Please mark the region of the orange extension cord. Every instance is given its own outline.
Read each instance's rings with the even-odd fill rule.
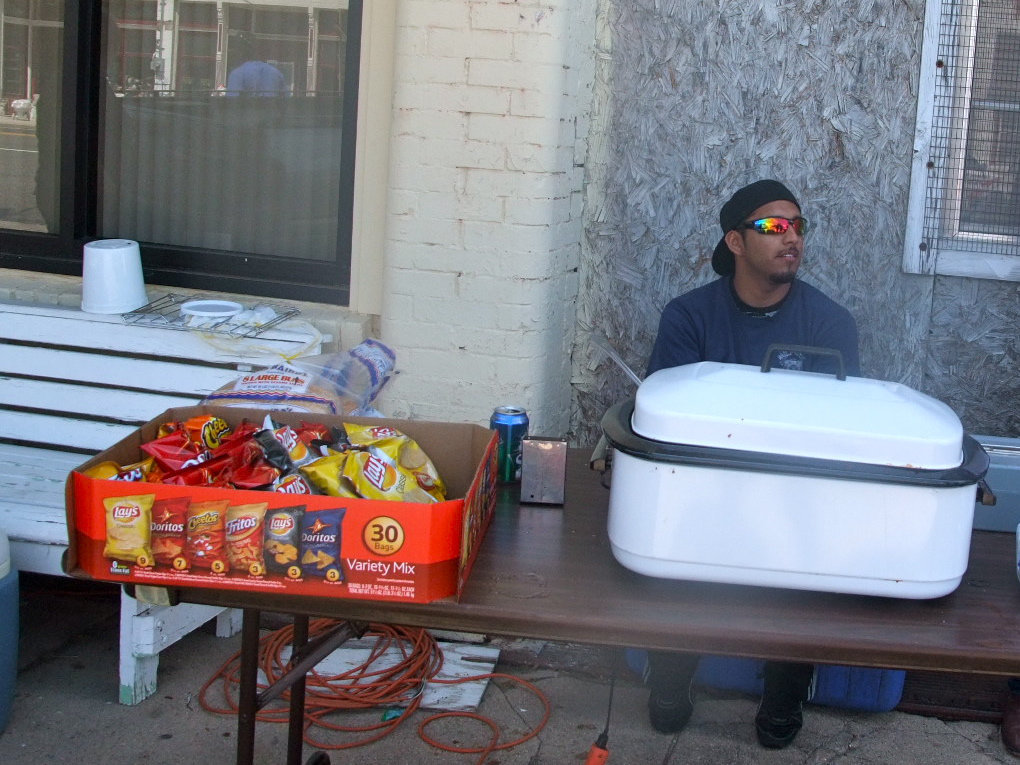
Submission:
[[[548,699],[537,687],[523,679],[501,673],[489,673],[449,680],[436,679],[443,663],[442,651],[433,637],[424,629],[372,623],[364,635],[377,637],[369,658],[363,665],[339,675],[324,676],[313,670],[307,675],[304,742],[309,745],[324,750],[348,749],[372,743],[389,734],[419,708],[426,683],[450,684],[496,678],[510,680],[527,688],[539,698],[544,708],[542,719],[531,732],[513,741],[499,743],[500,731],[495,722],[481,715],[467,712],[442,712],[430,715],[419,724],[418,735],[428,744],[444,751],[479,755],[479,765],[494,751],[509,749],[535,737],[548,722],[552,710]],[[206,711],[219,714],[236,714],[240,664],[240,652],[228,659],[202,687],[198,700]],[[464,717],[482,721],[493,733],[486,747],[457,747],[434,740],[425,729],[434,722],[448,717]],[[259,665],[271,685],[287,670],[282,651],[292,643],[294,629],[288,625],[260,639]],[[345,726],[326,718],[339,711],[391,707],[407,704],[400,715],[371,725]],[[368,735],[341,744],[322,741],[312,732],[318,730]],[[372,668],[376,659],[394,646],[403,658],[396,665],[383,669]],[[286,707],[258,712],[256,720],[266,722],[287,722],[289,713]],[[318,619],[309,623],[309,640],[336,626],[334,620]],[[219,706],[208,699],[214,686],[221,690],[227,706]],[[282,698],[290,699],[288,690]]]

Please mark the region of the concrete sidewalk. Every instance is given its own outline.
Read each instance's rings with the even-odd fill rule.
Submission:
[[[234,763],[236,717],[206,712],[199,703],[200,688],[239,647],[239,638],[218,639],[209,630],[195,632],[161,654],[158,693],[135,708],[118,705],[117,653],[118,595],[116,587],[44,577],[22,576],[19,671],[11,719],[0,741],[0,764],[13,765],[107,762],[176,765],[180,763]],[[605,725],[611,677],[617,674],[609,732],[610,764],[651,764],[834,763],[860,765],[914,763],[945,765],[1018,762],[1002,749],[997,726],[985,723],[953,722],[901,713],[864,713],[808,706],[803,730],[790,749],[767,752],[757,744],[752,723],[757,700],[744,695],[701,691],[691,724],[678,736],[657,735],[649,726],[645,715],[646,689],[624,668],[618,650],[530,641],[498,640],[502,658],[496,670],[534,683],[552,704],[548,723],[534,739],[486,758],[489,765],[560,765],[584,762],[589,749]],[[373,764],[476,763],[479,756],[436,750],[421,739],[416,728],[429,712],[420,710],[383,740],[363,747],[330,752],[331,762]],[[530,691],[503,678],[491,680],[478,711],[498,723],[504,740],[524,735],[542,719],[542,704]],[[429,734],[462,747],[484,745],[490,734],[488,727],[474,720],[456,719],[431,725]],[[259,723],[256,763],[282,765],[286,760],[286,725]],[[343,715],[367,725],[381,720],[380,710]],[[317,750],[306,745],[305,760]]]

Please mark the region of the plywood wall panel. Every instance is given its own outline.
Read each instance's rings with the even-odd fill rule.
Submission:
[[[708,262],[719,235],[718,208],[735,189],[760,177],[774,177],[789,183],[816,227],[808,239],[802,277],[845,304],[859,320],[865,374],[924,388],[928,342],[933,279],[900,272],[909,179],[923,13],[923,0],[892,3],[809,0],[793,3],[738,0],[633,0],[601,5],[586,190],[586,224],[574,359],[573,441],[592,444],[604,409],[633,392],[633,386],[615,364],[584,340],[591,331],[603,333],[635,370],[643,372],[662,306],[672,297],[716,277]]]

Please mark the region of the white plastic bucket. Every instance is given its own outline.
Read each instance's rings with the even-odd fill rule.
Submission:
[[[82,281],[82,310],[91,313],[111,314],[128,312],[145,305],[148,301],[145,289],[139,246],[135,241],[123,239],[108,239],[91,242],[84,246]]]

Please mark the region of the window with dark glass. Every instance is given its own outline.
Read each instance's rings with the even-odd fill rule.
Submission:
[[[312,0],[303,4],[201,0],[89,0],[78,3],[0,0],[3,22],[0,117],[5,123],[0,169],[11,180],[0,193],[0,266],[79,274],[82,243],[97,238],[126,238],[140,241],[147,281],[157,284],[345,304],[349,296],[353,173],[361,0]]]

